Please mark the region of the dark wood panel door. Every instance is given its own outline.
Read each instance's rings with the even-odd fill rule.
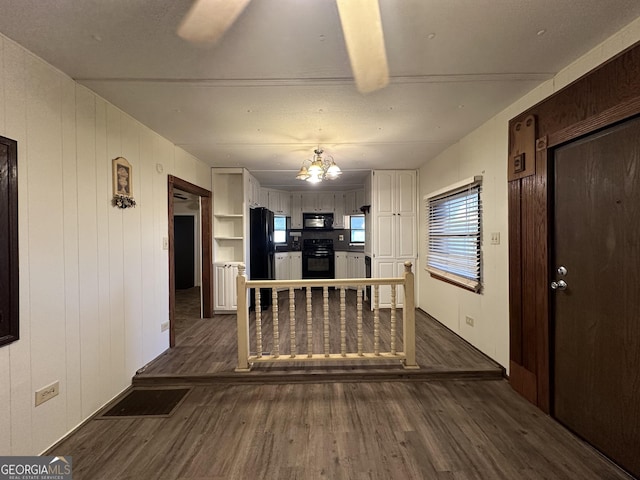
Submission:
[[[553,264],[551,270],[551,287],[556,287],[552,295],[553,344],[553,415],[561,422],[636,476],[640,476],[640,120],[635,119],[557,149],[555,155]],[[558,273],[560,267],[566,268],[566,274]]]

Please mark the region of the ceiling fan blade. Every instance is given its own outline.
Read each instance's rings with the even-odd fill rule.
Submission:
[[[384,87],[389,83],[389,75],[378,0],[336,0],[353,73],[358,90],[362,93],[368,93]]]
[[[188,41],[196,43],[215,43],[232,25],[248,4],[250,0],[196,0],[178,28],[177,32],[180,37]]]

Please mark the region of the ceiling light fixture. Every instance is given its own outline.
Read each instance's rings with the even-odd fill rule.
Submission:
[[[343,173],[331,156],[322,157],[323,150],[318,147],[318,148],[314,150],[314,155],[313,159],[305,159],[295,179],[307,181],[311,183],[317,183],[322,182],[324,179],[335,180]]]

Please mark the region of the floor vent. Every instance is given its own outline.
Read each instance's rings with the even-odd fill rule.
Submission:
[[[96,418],[105,418],[142,417],[170,417],[185,398],[191,388],[165,388],[161,389],[137,388],[129,391],[114,404],[107,406],[103,412]]]

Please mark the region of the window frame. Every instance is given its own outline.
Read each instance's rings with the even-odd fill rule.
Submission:
[[[283,245],[287,244],[287,217],[283,215],[274,215],[274,244],[279,245]],[[283,218],[285,227],[284,230],[280,229],[276,229],[276,219],[280,219],[278,218]],[[284,232],[284,240],[281,242],[276,241],[276,232]]]
[[[426,227],[426,260],[425,269],[432,277],[477,293],[481,293],[483,276],[482,271],[482,176],[474,176],[424,196],[427,226]],[[452,221],[450,216],[443,215],[442,208],[457,208],[456,219]],[[453,245],[458,252],[452,254]]]
[[[350,233],[349,238],[350,244],[361,245],[365,244],[366,232],[366,226],[364,225],[365,221],[365,215],[364,214],[360,215],[349,215],[349,227]],[[363,229],[353,229],[351,222],[354,217],[358,218],[362,218],[363,224]],[[357,231],[361,231],[363,235],[363,241],[353,241],[353,230]]]

